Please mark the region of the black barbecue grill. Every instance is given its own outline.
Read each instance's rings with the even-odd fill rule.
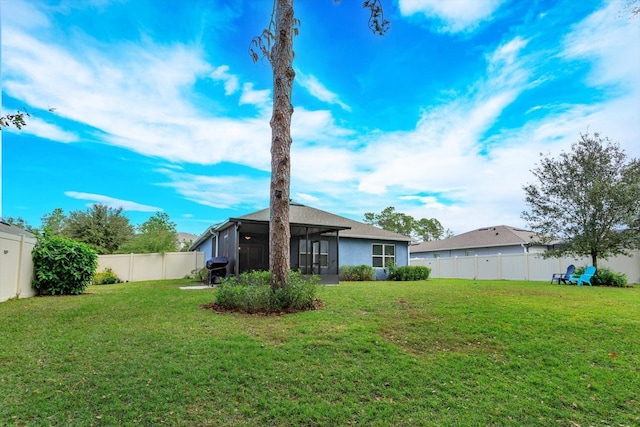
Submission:
[[[206,261],[206,267],[209,271],[208,272],[208,285],[220,284],[220,278],[225,277],[227,272],[226,267],[228,263],[227,257],[214,257]]]

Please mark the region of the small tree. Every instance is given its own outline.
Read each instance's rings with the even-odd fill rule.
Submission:
[[[542,156],[539,166],[531,171],[539,182],[525,185],[524,189],[529,210],[522,213],[522,218],[528,222],[530,228],[540,234],[544,243],[558,242],[556,246],[545,253],[545,257],[566,255],[590,256],[593,265],[597,267],[597,259],[619,254],[627,254],[626,250],[640,246],[640,162],[636,159],[627,159],[625,152],[607,138],[601,138],[598,133],[591,134],[580,134],[580,139],[572,145],[570,153],[562,152],[557,160]]]
[[[67,225],[67,218],[62,208],[55,208],[51,213],[43,215],[41,219],[42,226],[40,227],[44,230],[47,229],[51,234],[58,235],[64,235],[65,230]]]
[[[120,247],[119,252],[130,253],[160,253],[177,251],[177,239],[176,224],[171,221],[167,213],[161,212],[157,212],[154,216],[150,217],[146,222],[137,227],[138,233],[129,241],[125,243]]]
[[[72,239],[85,243],[100,254],[110,254],[116,252],[121,245],[133,237],[134,230],[127,217],[122,214],[122,208],[115,209],[99,204],[95,204],[85,211],[75,211],[71,212],[67,221],[65,230],[65,234]]]

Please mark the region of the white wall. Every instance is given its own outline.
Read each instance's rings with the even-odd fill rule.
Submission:
[[[203,252],[170,252],[162,254],[158,253],[150,254],[132,254],[98,255],[98,272],[104,271],[107,268],[111,268],[116,275],[123,281],[128,282],[134,281],[151,280],[181,279],[190,274],[193,270],[203,268],[205,260]]]
[[[574,264],[576,267],[590,265],[590,258],[572,258],[568,257],[543,259],[540,254],[524,254],[492,255],[443,258],[411,259],[409,265],[419,265],[431,268],[430,278],[463,278],[485,280],[518,280],[541,281],[550,280],[554,273],[565,273],[569,264]],[[607,260],[603,259],[598,260],[599,267],[609,267],[612,271],[626,274],[629,283],[640,283],[640,250],[631,251],[631,256],[621,256],[613,257]]]
[[[153,254],[98,255],[98,271],[103,271],[107,268],[111,268],[122,281],[158,280],[183,278],[194,270],[204,267],[204,254],[196,252],[174,252],[176,253]],[[32,286],[34,267],[31,253],[37,239],[0,232],[0,302],[16,297],[23,298],[34,296],[36,293]]]
[[[11,298],[24,298],[34,296],[35,292],[31,285],[33,278],[33,263],[31,254],[32,250],[36,243],[37,239],[0,232],[0,303]]]

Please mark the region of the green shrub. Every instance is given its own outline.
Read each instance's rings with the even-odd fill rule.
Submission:
[[[389,267],[389,273],[388,280],[399,281],[411,281],[428,280],[431,270],[430,268],[423,266],[405,266],[399,267],[395,266]]]
[[[204,267],[203,268],[197,269],[192,270],[190,274],[185,277],[186,278],[201,282],[207,282],[208,278],[208,269]]]
[[[32,285],[40,294],[47,295],[61,294],[66,295],[81,294],[91,284],[97,265],[97,253],[85,244],[46,232],[37,237],[38,240],[32,252],[34,267],[34,279]]]
[[[268,271],[254,271],[223,279],[218,288],[216,299],[217,303],[222,309],[252,313],[292,312],[313,309],[316,295],[316,286],[319,281],[318,276],[306,276],[296,271],[290,271],[289,276],[289,282],[288,286],[273,290],[270,285],[270,275]]]
[[[107,268],[102,272],[96,272],[93,277],[93,281],[92,281],[94,285],[99,285],[112,284],[121,283],[122,281],[111,268]]]
[[[350,281],[371,281],[375,280],[375,270],[373,267],[366,265],[359,265],[353,266],[349,265],[345,265],[340,268],[339,276],[339,280]]]
[[[611,271],[611,269],[607,267],[597,268],[594,276],[592,277],[590,282],[592,286],[603,286],[626,287],[628,282],[627,281],[627,276],[623,273],[618,273]],[[573,276],[579,276],[584,273],[586,266],[576,267]]]
[[[608,268],[598,268],[594,276],[591,281],[592,286],[604,286],[627,287],[627,278],[625,274],[621,273],[617,273],[612,271]]]

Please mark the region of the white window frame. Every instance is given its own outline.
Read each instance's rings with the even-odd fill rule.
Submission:
[[[396,255],[396,244],[377,243],[373,243],[371,247],[372,247],[372,266],[375,268],[383,268],[387,267],[390,261],[395,263]],[[381,254],[376,254],[374,248],[380,246],[381,248]],[[392,248],[392,254],[388,254],[387,248]],[[382,265],[375,265],[380,263],[380,262],[376,263],[375,260],[381,260]]]

